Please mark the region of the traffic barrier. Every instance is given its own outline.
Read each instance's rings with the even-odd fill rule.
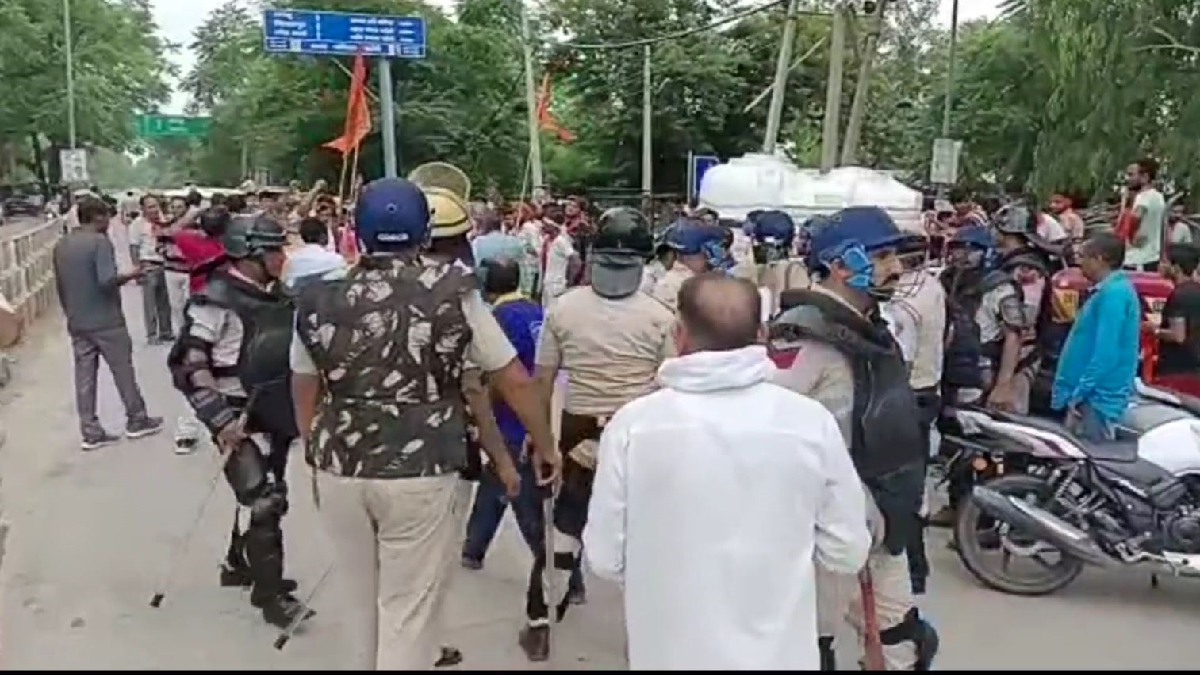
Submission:
[[[0,291],[28,326],[55,304],[57,300],[53,269],[52,254],[55,243],[62,237],[62,220],[57,218],[7,239],[0,239]]]

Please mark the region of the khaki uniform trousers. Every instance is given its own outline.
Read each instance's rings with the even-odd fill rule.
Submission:
[[[879,629],[885,630],[900,624],[914,604],[911,591],[911,582],[906,554],[892,555],[885,550],[871,552],[868,562],[873,580]],[[817,565],[817,607],[818,635],[833,636],[840,633],[844,622],[848,621],[861,638],[863,634],[863,610],[859,583],[856,576],[834,574]],[[916,645],[911,640],[883,647],[884,661],[887,670],[912,670],[916,662]]]
[[[471,485],[454,473],[442,476],[388,480],[348,478],[318,470],[316,486],[320,515],[334,553],[334,578],[352,656],[348,666],[355,670],[431,670],[440,655],[444,602],[464,538],[465,517],[470,503]]]

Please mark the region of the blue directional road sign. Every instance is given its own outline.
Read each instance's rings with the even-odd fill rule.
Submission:
[[[720,164],[720,160],[717,156],[703,155],[690,155],[691,166],[689,168],[689,174],[691,178],[689,187],[691,200],[698,197],[703,176],[710,168]]]
[[[392,58],[423,59],[426,55],[426,25],[423,17],[402,17],[320,11],[304,11],[267,9],[263,16],[265,52],[272,53],[337,56],[354,55],[360,52],[365,56]]]

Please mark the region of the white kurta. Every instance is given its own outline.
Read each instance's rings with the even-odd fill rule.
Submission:
[[[833,416],[818,402],[770,383],[774,368],[762,346],[727,352],[703,352],[666,361],[658,373],[662,389],[626,405],[608,422],[600,442],[597,471],[584,538],[584,553],[595,574],[623,583],[630,667],[636,670],[725,669],[816,670],[818,666],[814,559],[834,573],[855,574],[865,563],[870,545],[863,490]]]

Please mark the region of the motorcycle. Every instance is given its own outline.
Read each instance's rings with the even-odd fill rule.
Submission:
[[[999,473],[974,486],[970,498],[961,505],[954,528],[958,554],[965,567],[986,586],[1006,593],[1030,596],[1052,594],[1073,582],[1086,566],[1137,565],[1176,575],[1200,576],[1200,400],[1147,386],[1138,380],[1138,396],[1116,425],[1116,440],[1098,443],[1081,440],[1056,419],[1016,415],[977,408],[961,408],[953,413],[966,438],[1010,462],[1019,459],[1024,469],[1017,473]],[[1011,572],[1007,563],[1014,556],[1035,561],[1041,573],[1032,579]],[[987,562],[987,554],[998,549],[1006,561],[999,570]]]

